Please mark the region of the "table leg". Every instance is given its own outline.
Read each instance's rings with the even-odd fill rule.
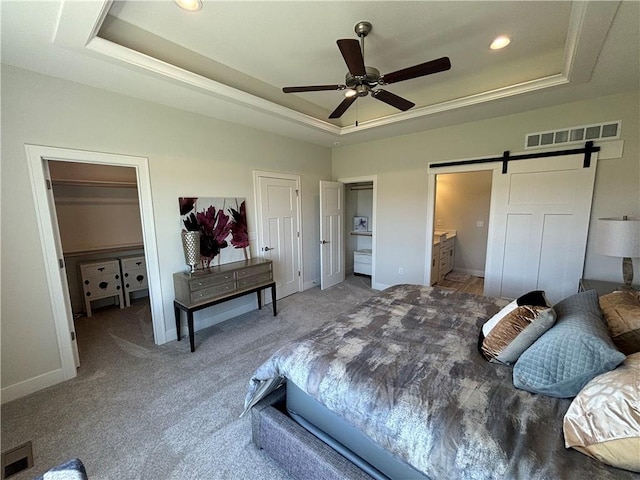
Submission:
[[[260,289],[255,293],[257,293],[258,309],[260,310],[262,307],[262,300],[261,291]]]
[[[277,315],[276,302],[276,289],[275,282],[271,288],[272,303],[273,307],[273,313],[275,317]]]
[[[175,319],[176,323],[177,339],[179,342],[181,339],[181,334],[180,315],[180,311],[179,307],[175,304],[174,303]]]
[[[194,332],[193,312],[190,309],[187,312],[187,316],[189,335],[191,353],[195,351]]]

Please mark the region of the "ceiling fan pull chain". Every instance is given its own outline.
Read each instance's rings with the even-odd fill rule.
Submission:
[[[355,114],[356,112],[355,126],[358,127],[358,102],[356,99],[356,110]]]

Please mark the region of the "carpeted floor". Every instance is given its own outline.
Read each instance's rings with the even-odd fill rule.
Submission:
[[[2,452],[29,440],[33,441],[34,467],[11,477],[16,480],[30,479],[71,457],[78,457],[84,462],[90,479],[289,479],[274,462],[251,444],[250,414],[240,419],[247,383],[252,373],[279,346],[330,320],[373,294],[368,277],[348,277],[345,282],[324,291],[314,288],[278,301],[278,316],[273,318],[270,305],[196,333],[196,351],[190,354],[188,341],[173,342],[160,346],[154,345],[148,301],[142,299],[123,311],[116,307],[100,309],[90,318],[82,317],[75,321],[82,364],[76,378],[1,406]]]

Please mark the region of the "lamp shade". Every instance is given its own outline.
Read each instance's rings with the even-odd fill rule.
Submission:
[[[628,258],[640,258],[640,220],[634,219],[612,218],[599,218],[596,241],[596,251],[601,254],[608,256]]]

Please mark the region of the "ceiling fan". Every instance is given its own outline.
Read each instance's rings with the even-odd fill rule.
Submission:
[[[413,107],[414,103],[390,92],[376,87],[386,85],[448,70],[452,67],[448,57],[444,57],[386,74],[381,75],[378,69],[364,65],[364,38],[372,31],[372,24],[366,21],[361,21],[356,24],[354,29],[360,40],[350,39],[337,39],[337,44],[348,68],[344,84],[307,86],[283,87],[283,93],[295,93],[334,90],[346,90],[345,98],[335,110],[328,117],[332,119],[338,118],[354,103],[357,98],[366,96],[370,93],[374,98],[401,110],[406,111]]]

